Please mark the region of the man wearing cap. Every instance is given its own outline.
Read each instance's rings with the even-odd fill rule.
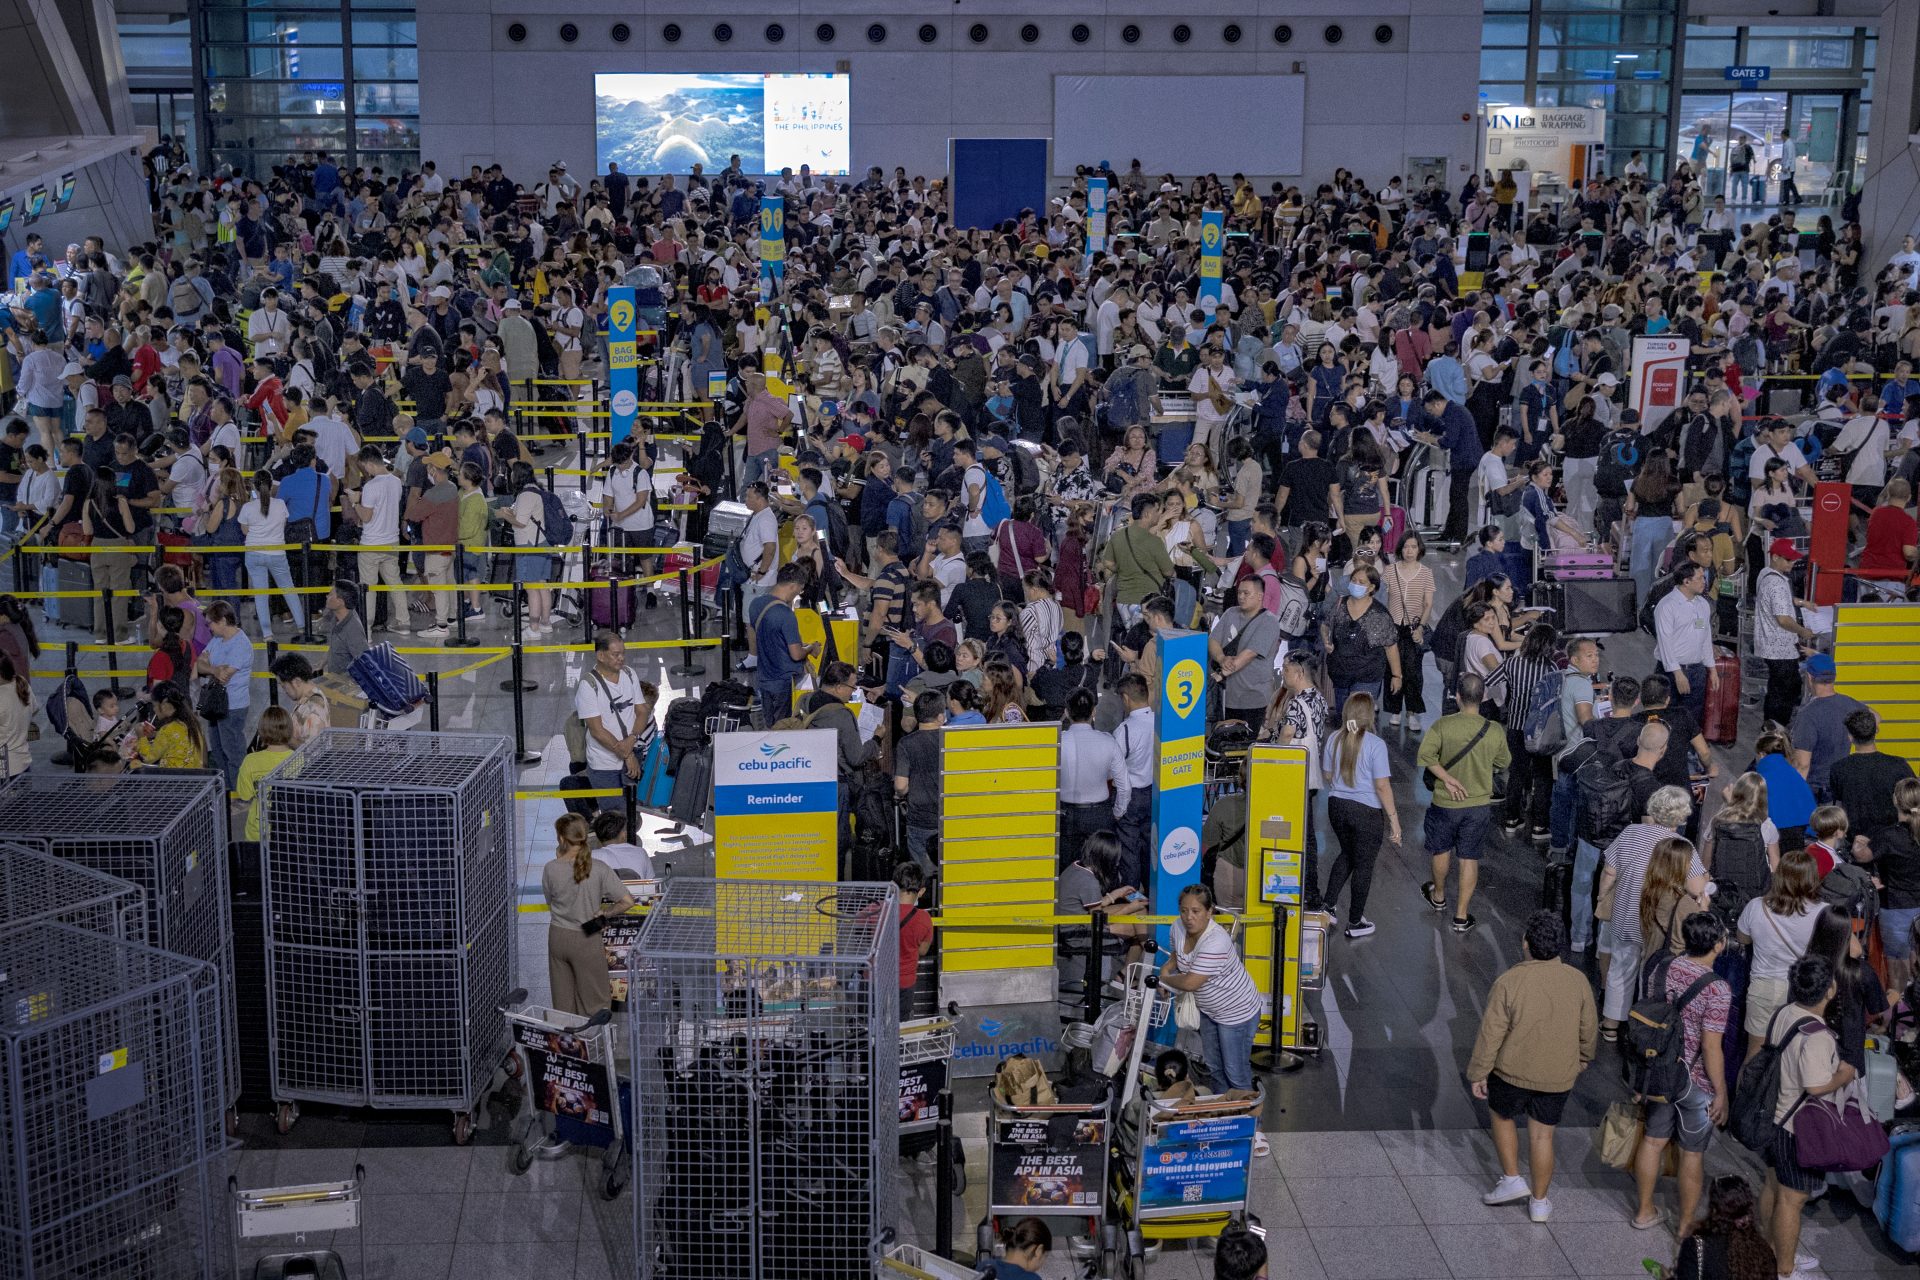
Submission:
[[[1755,656],[1766,662],[1767,680],[1762,719],[1784,725],[1790,721],[1801,700],[1802,686],[1799,666],[1802,653],[1812,649],[1815,639],[1813,632],[1801,624],[1788,573],[1793,563],[1805,557],[1788,538],[1775,538],[1769,545],[1767,566],[1756,575],[1753,642]]]
[[[1819,804],[1831,802],[1830,774],[1833,764],[1848,755],[1852,743],[1845,724],[1852,712],[1866,709],[1862,703],[1836,691],[1837,668],[1832,655],[1816,653],[1806,658],[1803,665],[1810,687],[1810,697],[1792,716],[1789,733],[1793,745],[1792,764],[1806,778]]]
[[[442,449],[427,455],[423,460],[429,481],[427,488],[410,499],[405,510],[405,520],[419,525],[423,545],[450,546],[458,541],[459,492],[448,476],[455,462],[449,451]],[[435,590],[431,593],[436,622],[419,633],[422,639],[444,639],[453,619],[457,593],[451,590]],[[453,558],[451,553],[435,551],[425,554],[424,575],[427,583],[439,585],[453,583]]]
[[[147,407],[134,399],[131,375],[122,374],[112,378],[111,401],[104,409],[109,433],[116,436],[126,434],[138,440],[143,438],[152,431],[152,417]]]

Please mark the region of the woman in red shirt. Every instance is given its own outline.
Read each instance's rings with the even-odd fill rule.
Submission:
[[[1920,542],[1920,524],[1906,508],[1911,495],[1911,486],[1906,479],[1897,477],[1887,482],[1880,500],[1867,521],[1865,544],[1857,566],[1860,577],[1887,579],[1903,578],[1911,571]]]

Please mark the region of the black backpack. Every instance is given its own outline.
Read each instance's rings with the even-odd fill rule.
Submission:
[[[1854,921],[1863,922],[1870,929],[1877,915],[1878,900],[1871,873],[1855,864],[1841,860],[1820,882],[1820,897],[1826,903],[1845,913]]]
[[[1579,768],[1575,776],[1579,793],[1581,838],[1603,850],[1636,818],[1632,811],[1632,776],[1627,762],[1610,758],[1603,753],[1599,753]]]
[[[1697,979],[1675,1000],[1666,994],[1666,978],[1673,956],[1664,948],[1648,961],[1641,974],[1642,997],[1631,1007],[1624,1027],[1623,1042],[1627,1083],[1634,1092],[1648,1101],[1673,1103],[1684,1095],[1691,1080],[1684,1055],[1683,1010],[1718,976],[1710,970]]]
[[[1594,477],[1595,491],[1601,497],[1619,499],[1625,496],[1628,485],[1638,473],[1644,456],[1644,450],[1639,433],[1631,429],[1615,429],[1602,440]]]
[[[1772,1041],[1770,1027],[1768,1040],[1742,1067],[1734,1090],[1727,1128],[1742,1145],[1759,1154],[1770,1154],[1780,1131],[1774,1117],[1780,1090],[1781,1058],[1784,1048],[1805,1031],[1824,1027],[1820,1018],[1808,1016],[1797,1020],[1779,1043]]]
[[[669,753],[669,772],[677,772],[680,761],[687,753],[703,749],[710,740],[706,730],[706,714],[698,697],[681,696],[668,705],[664,722],[663,733]]]
[[[1760,826],[1753,822],[1717,822],[1713,830],[1713,871],[1715,888],[1711,906],[1732,930],[1747,902],[1764,894],[1770,878]]]

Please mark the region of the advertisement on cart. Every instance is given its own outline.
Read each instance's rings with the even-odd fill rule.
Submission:
[[[900,1071],[900,1120],[903,1125],[937,1120],[939,1116],[938,1096],[946,1087],[950,1065],[943,1059],[901,1066]]]
[[[598,1133],[603,1146],[613,1133],[613,1087],[606,1065],[593,1060],[590,1042],[580,1036],[543,1030],[515,1022],[514,1035],[525,1056],[529,1070],[528,1084],[535,1109],[555,1115],[557,1132],[569,1141],[585,1141],[588,1133]]]
[[[1251,1154],[1257,1118],[1251,1115],[1201,1118],[1154,1124],[1149,1149],[1143,1164],[1140,1204],[1142,1212],[1168,1209],[1191,1210],[1211,1205],[1243,1203],[1247,1197]]]
[[[1101,1205],[1107,1169],[1107,1121],[1082,1115],[1060,1115],[997,1121],[992,1150],[990,1197],[993,1211],[1064,1212]]]
[[[638,939],[645,924],[645,916],[627,916],[610,918],[602,929],[600,935],[608,965],[612,1000],[615,1010],[623,1008],[627,999],[630,949]]]

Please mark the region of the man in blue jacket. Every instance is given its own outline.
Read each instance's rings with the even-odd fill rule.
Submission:
[[[1424,419],[1413,433],[1416,438],[1447,451],[1449,456],[1449,503],[1441,540],[1459,545],[1466,537],[1471,480],[1482,452],[1477,427],[1469,411],[1461,404],[1451,400],[1438,389],[1428,391],[1423,401]]]

